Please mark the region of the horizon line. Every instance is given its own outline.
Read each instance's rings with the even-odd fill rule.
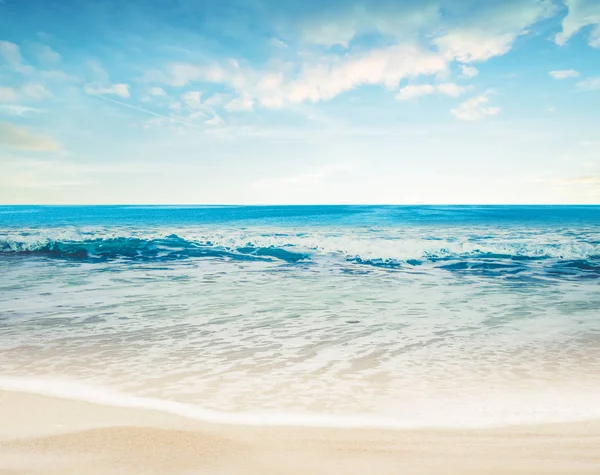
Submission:
[[[24,207],[28,206],[47,207],[90,207],[94,206],[101,207],[123,206],[128,207],[138,207],[142,206],[147,207],[173,206],[184,207],[293,207],[338,206],[401,206],[405,207],[420,206],[486,206],[490,207],[497,206],[513,207],[524,206],[538,206],[542,207],[561,206],[600,206],[600,203],[282,203],[278,204],[262,203],[42,203],[16,203],[10,204],[0,203],[0,207]]]

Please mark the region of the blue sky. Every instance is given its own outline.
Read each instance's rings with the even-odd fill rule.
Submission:
[[[600,2],[596,0],[463,0],[332,1],[300,0],[136,0],[122,1],[46,0],[0,0],[0,203],[10,203],[600,203]]]

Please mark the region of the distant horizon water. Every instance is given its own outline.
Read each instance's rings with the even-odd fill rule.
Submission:
[[[180,203],[176,202],[170,203],[122,202],[124,203],[109,202],[111,203],[0,203],[0,207],[10,208],[35,207],[54,207],[58,208],[79,207],[153,207],[157,208],[166,207],[202,208],[213,207],[244,207],[248,208],[257,207],[321,207],[325,206],[330,207],[354,206],[361,207],[475,207],[509,207],[513,208],[522,207],[599,207],[600,203],[593,202],[571,203],[558,202],[554,203],[480,203],[476,202],[470,203],[454,202],[442,203],[429,202],[415,203],[362,203],[358,202],[338,203],[239,203],[235,202],[229,203],[221,202],[209,203]]]

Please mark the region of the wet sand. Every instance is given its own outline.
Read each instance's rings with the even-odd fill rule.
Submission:
[[[248,427],[208,424],[154,411],[112,407],[71,400],[0,390],[0,475],[126,474],[203,475],[399,475],[427,474],[436,475],[562,474],[567,475],[600,474],[600,421],[487,429],[417,430],[330,429],[316,428]]]

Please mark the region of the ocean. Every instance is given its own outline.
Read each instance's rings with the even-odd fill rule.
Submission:
[[[391,428],[473,427],[583,420],[600,416],[600,206],[0,206],[0,389],[10,389],[130,407],[145,407],[217,423]]]

